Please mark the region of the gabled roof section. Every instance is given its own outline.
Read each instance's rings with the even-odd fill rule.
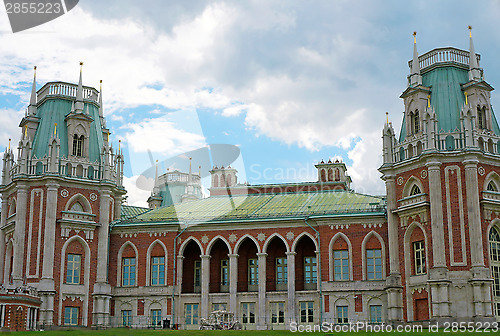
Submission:
[[[189,225],[208,222],[243,221],[247,220],[300,218],[314,216],[345,215],[352,215],[366,213],[383,214],[385,210],[385,201],[382,197],[365,195],[347,191],[324,191],[320,192],[311,192],[276,194],[263,194],[228,196],[217,196],[183,203],[156,209],[146,212],[128,220],[124,219],[114,226],[125,226],[146,223],[181,223]]]
[[[121,208],[121,218],[124,219],[128,219],[133,218],[146,212],[150,211],[152,209],[140,207],[127,205],[122,205]]]

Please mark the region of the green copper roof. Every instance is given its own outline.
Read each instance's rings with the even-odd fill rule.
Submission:
[[[438,67],[422,75],[422,84],[427,87],[431,87],[431,104],[434,108],[438,121],[438,131],[444,130],[448,132],[461,129],[460,120],[460,112],[465,102],[464,94],[461,88],[461,84],[469,82],[468,71],[454,66],[448,66],[446,67]]]
[[[151,210],[148,208],[137,207],[137,206],[122,205],[121,208],[121,217],[122,219],[126,219],[134,217],[149,211]]]
[[[134,218],[115,224],[118,226],[144,222],[189,223],[211,222],[237,220],[295,218],[321,215],[354,214],[370,212],[383,213],[385,204],[382,197],[370,196],[347,191],[324,191],[322,192],[310,192],[283,194],[260,194],[244,196],[217,196],[174,205],[157,209],[141,214]]]
[[[399,138],[399,142],[403,142],[406,137],[406,123],[405,118],[406,120],[406,114],[403,114],[403,117],[401,129]]]
[[[60,156],[68,157],[68,138],[65,119],[66,115],[70,113],[72,106],[72,101],[65,99],[57,99],[52,98],[47,100],[38,106],[36,115],[40,120],[33,142],[33,147],[32,154],[38,158],[42,158],[48,154],[48,147],[49,139],[53,136],[54,130],[54,124],[57,123],[57,133],[60,140]],[[88,113],[94,120],[91,124],[89,143],[89,160],[92,162],[100,162],[100,151],[103,146],[103,142],[102,127],[100,121],[98,108],[92,104],[85,103],[84,111]]]

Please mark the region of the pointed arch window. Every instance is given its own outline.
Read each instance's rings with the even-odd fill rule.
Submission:
[[[498,192],[498,189],[496,185],[493,181],[490,181],[487,186],[487,191]]]
[[[489,234],[489,242],[491,265],[491,271],[494,282],[493,283],[493,292],[495,299],[495,304],[497,307],[496,311],[497,313],[500,306],[500,233],[497,227],[492,227]]]
[[[73,137],[73,141],[72,154],[73,156],[77,156],[79,157],[83,156],[83,145],[84,137],[83,135],[79,136],[76,133]]]
[[[477,116],[478,122],[477,120],[478,127],[479,129],[483,129],[487,128],[486,121],[486,108],[484,107],[481,109],[478,105],[477,112]]]
[[[410,192],[410,196],[418,195],[421,194],[421,191],[418,185],[414,184],[416,185],[413,185]]]
[[[414,132],[412,133],[417,134],[420,130],[420,122],[419,113],[417,109],[413,117],[413,128]]]
[[[76,202],[71,206],[70,211],[77,212],[83,212],[81,213],[85,212],[85,211],[81,203],[80,202]]]

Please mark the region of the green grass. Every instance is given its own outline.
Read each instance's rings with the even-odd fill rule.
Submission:
[[[186,330],[153,330],[131,329],[119,328],[121,329],[97,330],[80,329],[68,330],[47,331],[41,332],[37,331],[27,332],[18,332],[12,335],[33,335],[56,336],[78,336],[82,335],[87,336],[133,336],[137,335],[142,336],[150,335],[179,336],[261,336],[273,335],[274,336],[289,336],[298,334],[309,335],[352,335],[361,336],[373,334],[363,332],[337,333],[293,333],[289,331],[253,331],[247,330],[235,331],[219,330],[215,331],[203,330],[194,330],[190,331]],[[428,331],[424,331],[419,333],[399,333],[395,332],[389,333],[375,333],[382,335],[420,335],[425,336],[436,335],[470,335],[470,332],[456,333],[445,333],[441,332],[437,333],[432,333]],[[500,334],[491,332],[489,334]]]

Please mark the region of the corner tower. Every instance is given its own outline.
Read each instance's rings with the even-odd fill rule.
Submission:
[[[500,299],[500,290],[494,290],[490,268],[499,261],[497,255],[490,255],[489,243],[491,230],[495,230],[496,217],[500,210],[498,177],[500,173],[500,131],[490,101],[490,94],[493,89],[483,78],[483,70],[479,67],[480,56],[475,53],[471,33],[469,51],[451,47],[435,49],[418,56],[415,35],[413,59],[409,63],[408,86],[401,96],[405,109],[398,140],[391,123],[387,121],[383,131],[383,164],[379,169],[386,184],[390,259],[390,276],[387,284],[389,295],[389,320],[470,321],[471,316],[475,321],[494,320],[493,304]]]
[[[3,287],[13,289],[28,286],[37,291],[42,302],[39,313],[39,322],[45,325],[77,324],[82,326],[107,325],[110,308],[111,288],[108,283],[108,265],[109,223],[120,217],[121,201],[125,191],[122,185],[124,160],[120,150],[114,151],[109,141],[109,131],[106,127],[102,115],[102,91],[82,85],[82,68],[78,84],[59,82],[48,82],[36,92],[36,75],[33,82],[30,103],[25,116],[21,121],[21,139],[18,146],[17,161],[9,147],[4,156],[2,182],[0,189],[2,200],[2,213],[0,227],[0,277]]]

